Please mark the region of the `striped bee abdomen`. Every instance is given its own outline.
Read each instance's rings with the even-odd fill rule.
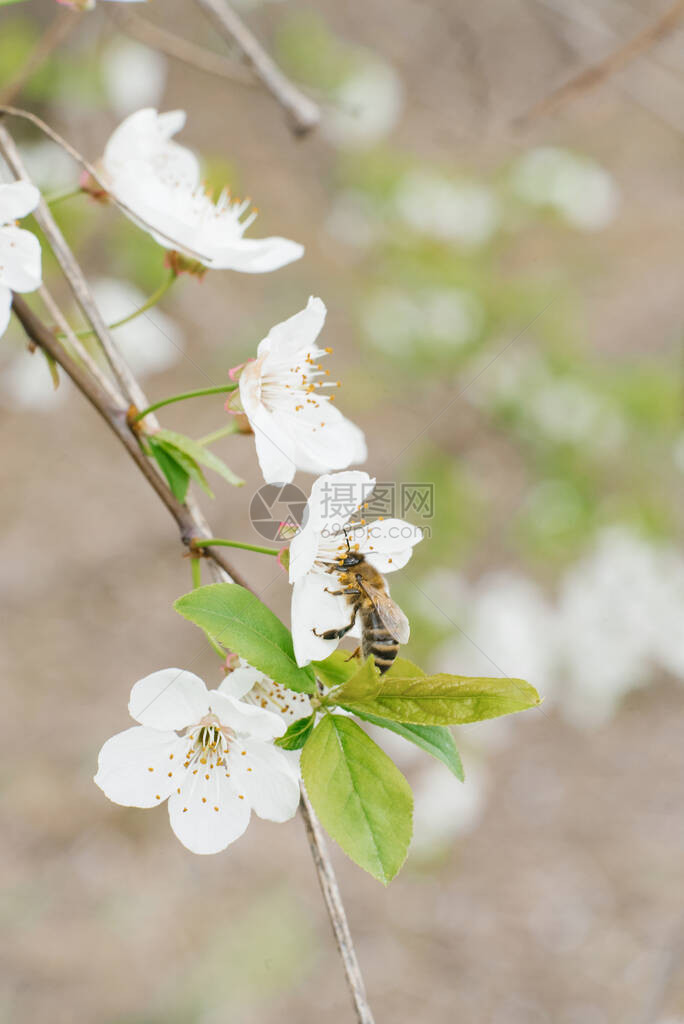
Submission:
[[[399,645],[397,641],[388,631],[374,607],[361,609],[362,629],[362,652],[364,659],[371,655],[380,673],[384,673],[391,667],[398,653]]]

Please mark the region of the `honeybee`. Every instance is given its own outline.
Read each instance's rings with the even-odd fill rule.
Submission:
[[[358,616],[361,629],[361,652],[364,659],[371,655],[380,673],[386,672],[394,662],[400,645],[409,642],[410,628],[407,617],[389,595],[384,577],[366,559],[364,555],[352,550],[345,530],[348,551],[328,571],[337,573],[340,586],[340,590],[325,590],[335,596],[344,595],[351,609],[351,620],[346,626],[320,633],[314,629],[315,635],[325,639],[340,639],[353,627]]]

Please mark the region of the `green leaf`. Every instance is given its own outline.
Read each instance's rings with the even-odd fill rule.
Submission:
[[[213,499],[214,495],[200,467],[195,460],[182,450],[166,441],[157,442],[184,470],[189,476],[192,479]]]
[[[233,473],[225,463],[211,451],[187,436],[170,430],[163,429],[158,431],[154,435],[157,440],[165,442],[183,452],[196,462],[217,473],[229,483],[235,486],[242,486],[245,482]]]
[[[312,666],[320,680],[329,687],[338,686],[354,675],[358,668],[358,661],[350,658],[350,652],[339,648],[323,661],[312,661]]]
[[[313,661],[312,665],[318,677],[326,686],[333,687],[341,685],[363,669],[363,664],[356,658],[351,658],[351,652],[339,648],[323,661]],[[418,677],[426,675],[422,669],[406,659],[398,657],[384,678],[392,677],[398,675],[402,677]]]
[[[169,452],[151,436],[147,439],[152,453],[169,485],[172,492],[179,502],[184,502],[186,497],[190,479],[189,474]]]
[[[219,642],[238,654],[271,679],[294,691],[311,693],[315,692],[315,676],[310,666],[300,668],[295,661],[291,634],[279,619],[253,594],[237,584],[223,583],[198,588],[176,600],[174,606],[179,613],[203,629]]]
[[[315,713],[309,716],[298,720],[291,723],[284,735],[275,740],[276,744],[287,750],[294,750],[302,748],[313,730],[315,722]]]
[[[523,679],[464,677],[447,674],[408,678],[394,677],[389,674],[374,679],[368,661],[359,672],[331,695],[335,702],[356,714],[372,714],[398,722],[422,725],[448,725],[469,723],[531,708],[541,703],[536,690]]]
[[[407,724],[395,722],[369,714],[357,712],[358,717],[371,724],[387,729],[412,742],[444,763],[449,769],[461,782],[465,782],[465,777],[462,762],[449,728],[444,726],[430,726]]]
[[[412,833],[412,795],[407,781],[391,760],[356,723],[345,717],[327,714],[316,727],[303,748],[301,760],[302,775],[311,801],[323,825],[350,858],[386,885],[397,874],[406,857]]]

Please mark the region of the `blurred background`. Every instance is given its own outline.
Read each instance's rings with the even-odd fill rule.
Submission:
[[[668,5],[650,0],[515,0],[476,5],[460,0],[368,0],[358,4],[241,1],[238,8],[290,76],[324,106],[321,130],[296,140],[269,94],[166,58],[125,31],[110,3],[77,18],[48,0],[29,0],[0,12],[0,97],[7,95],[35,45],[58,15],[73,18],[68,36],[15,96],[95,160],[118,121],[143,105],[189,111],[181,141],[201,154],[208,183],[251,197],[261,212],[251,235],[281,234],[307,245],[304,259],[271,275],[220,272],[179,280],[156,309],[115,334],[152,399],[225,380],[272,326],[320,294],[329,309],[323,344],[333,345],[332,372],[344,380],[339,406],[367,431],[370,471],[381,481],[434,484],[434,515],[405,514],[432,532],[391,586],[413,622],[409,656],[431,670],[527,677],[546,698],[539,710],[457,731],[467,783],[388,733],[379,738],[413,783],[417,834],[405,868],[387,891],[331,848],[377,1020],[519,1024],[679,1024],[684,1020],[684,642],[682,325],[684,28],[675,26],[627,66],[540,116],[523,118],[540,100],[661,18]],[[101,743],[129,725],[126,703],[132,682],[165,664],[188,667],[218,685],[216,660],[196,629],[176,616],[171,602],[191,585],[173,523],[95,414],[65,379],[55,391],[45,362],[12,326],[0,343],[0,417],[3,440],[0,538],[3,690],[1,1020],[133,1024],[266,1024],[354,1019],[300,820],[277,826],[255,819],[242,840],[218,857],[195,858],[172,838],[165,810],[145,813],[110,804],[91,781]],[[54,207],[110,321],[134,311],[165,277],[163,250],[116,211],[79,195]],[[241,491],[216,482],[216,500],[202,499],[216,535],[260,543],[248,517],[249,499],[260,484],[251,437],[219,441],[215,450],[248,482]],[[78,168],[31,127],[11,122],[34,181],[50,195],[78,185]],[[154,0],[134,13],[220,54],[226,49],[192,4]],[[198,438],[226,424],[220,396],[164,409],[163,424]],[[286,621],[290,587],[273,560],[237,553],[233,561]],[[81,322],[52,259],[44,252],[46,279],[77,326]]]

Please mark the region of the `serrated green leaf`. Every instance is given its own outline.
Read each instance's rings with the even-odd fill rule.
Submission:
[[[149,437],[148,442],[150,450],[168,483],[171,490],[178,501],[184,502],[186,497],[190,479],[189,475],[173,456],[160,444],[153,437]]]
[[[413,800],[408,782],[391,760],[356,723],[345,717],[327,714],[317,725],[303,748],[301,760],[302,775],[311,801],[324,827],[350,858],[386,885],[397,874],[406,857],[411,837]]]
[[[305,718],[302,718],[292,723],[287,729],[284,735],[275,740],[276,744],[287,750],[294,750],[302,748],[313,730],[315,722],[315,713]]]
[[[444,763],[449,769],[461,782],[465,782],[465,776],[461,758],[449,728],[445,726],[427,726],[395,722],[370,714],[356,712],[357,716],[370,724],[387,729],[415,744]]]
[[[245,482],[231,471],[227,465],[217,456],[207,448],[185,435],[165,429],[156,432],[155,437],[159,440],[164,441],[185,453],[197,463],[217,473],[229,483],[235,486],[242,486]]]
[[[293,691],[315,693],[315,676],[310,666],[299,667],[295,660],[291,634],[283,624],[254,594],[237,584],[223,583],[198,588],[176,600],[174,606],[179,613],[203,629],[219,642],[239,655],[270,678]]]
[[[409,678],[393,677],[388,674],[374,682],[366,663],[364,676],[360,671],[331,695],[337,703],[358,714],[372,714],[397,722],[422,725],[449,725],[470,723],[527,709],[540,704],[540,698],[536,690],[524,680],[505,677],[497,678],[464,677],[447,674]]]
[[[195,460],[182,450],[166,441],[156,441],[184,470],[189,476],[193,480],[213,499],[214,495],[200,467]]]

